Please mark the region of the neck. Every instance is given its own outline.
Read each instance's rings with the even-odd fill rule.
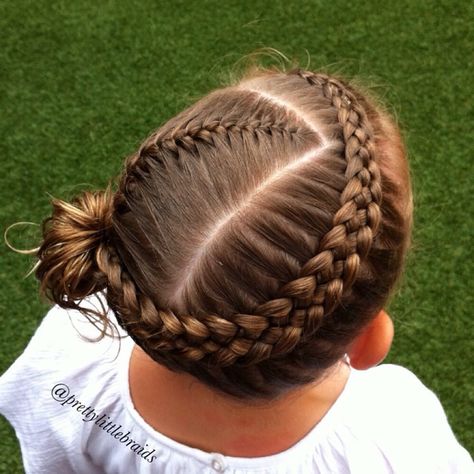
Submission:
[[[210,452],[217,451],[230,456],[261,456],[275,454],[289,448],[307,434],[324,416],[342,392],[347,381],[350,370],[347,364],[343,362],[336,364],[321,381],[293,392],[276,401],[265,404],[252,405],[232,400],[202,384],[189,374],[173,372],[155,362],[136,345],[130,361],[130,392],[135,408],[149,425],[161,433],[181,443]]]

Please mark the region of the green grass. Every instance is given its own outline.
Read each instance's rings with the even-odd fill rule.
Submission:
[[[440,397],[457,438],[470,452],[474,451],[473,309],[473,238],[472,100],[474,3],[467,1],[420,1],[402,0],[382,9],[379,1],[347,2],[342,0],[291,2],[281,0],[225,2],[219,1],[183,2],[129,1],[85,2],[5,0],[0,2],[0,74],[1,120],[0,229],[19,220],[39,222],[49,213],[49,196],[71,196],[78,188],[103,186],[108,178],[118,172],[124,157],[134,151],[146,134],[201,95],[219,84],[219,80],[241,57],[261,47],[273,47],[306,65],[309,54],[311,68],[329,65],[347,75],[357,75],[370,84],[392,105],[406,135],[415,187],[416,207],[414,246],[404,283],[390,309],[394,317],[397,335],[388,361],[409,367]],[[47,309],[38,299],[34,277],[23,278],[32,261],[0,246],[0,374],[19,356]],[[22,472],[21,456],[13,431],[2,417],[0,421],[0,473]],[[11,232],[16,244],[23,242],[18,232]]]

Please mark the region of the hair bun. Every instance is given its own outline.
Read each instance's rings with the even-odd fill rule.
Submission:
[[[53,301],[66,307],[77,308],[74,300],[82,299],[89,295],[105,288],[107,281],[106,275],[101,270],[97,260],[103,252],[108,252],[110,231],[112,226],[112,193],[108,187],[105,191],[83,192],[69,203],[58,199],[52,200],[53,214],[45,220],[42,227],[43,241],[38,251],[37,256],[39,260],[35,274],[41,284],[41,291]]]

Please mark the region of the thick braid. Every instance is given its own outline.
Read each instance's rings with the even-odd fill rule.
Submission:
[[[179,361],[184,358],[190,361],[207,359],[210,365],[223,367],[231,365],[245,366],[257,363],[272,356],[289,353],[299,342],[303,334],[309,336],[321,325],[322,319],[334,310],[346,290],[350,289],[359,269],[361,259],[365,258],[369,251],[380,221],[381,186],[378,168],[373,159],[372,131],[365,113],[352,93],[338,81],[323,75],[297,70],[297,74],[314,86],[321,87],[324,95],[338,111],[338,120],[341,124],[345,149],[347,183],[339,198],[341,206],[334,216],[332,229],[322,237],[316,254],[303,266],[299,277],[280,288],[275,299],[258,306],[253,314],[234,314],[230,320],[214,314],[205,315],[199,318],[186,314],[176,315],[171,311],[157,308],[151,299],[140,292],[130,276],[121,266],[116,255],[104,255],[103,268],[108,269],[109,281],[108,293],[121,323],[138,343],[151,355]],[[150,159],[157,160],[160,150],[168,150],[177,154],[180,147],[190,150],[196,148],[196,139],[212,144],[214,135],[247,132],[258,134],[258,130],[270,133],[286,130],[278,125],[256,121],[250,124],[226,123],[217,119],[197,126],[191,123],[167,136],[153,135],[128,162],[125,176],[137,176],[137,168],[143,172],[143,163]],[[124,193],[128,188],[124,185],[120,187]]]
[[[345,150],[346,167],[345,176],[348,180],[340,198],[341,207],[336,213],[333,219],[333,227],[321,240],[318,253],[301,268],[301,276],[317,275],[316,291],[313,300],[314,305],[309,311],[308,326],[318,325],[316,321],[334,310],[344,291],[349,289],[357,275],[361,260],[367,256],[380,223],[381,215],[380,206],[382,194],[380,172],[374,158],[373,132],[364,110],[357,101],[353,93],[339,81],[326,75],[298,69],[290,73],[299,75],[310,84],[321,88],[324,95],[338,111],[338,120],[342,127]],[[311,319],[316,319],[315,324],[311,324]]]
[[[199,320],[190,315],[180,315],[179,318],[170,311],[166,311],[156,308],[150,299],[143,295],[137,296],[139,289],[133,285],[130,277],[125,276],[120,284],[118,277],[110,279],[115,291],[109,292],[121,296],[120,288],[126,288],[128,305],[125,301],[117,301],[115,305],[126,316],[121,320],[125,328],[135,336],[136,341],[142,341],[155,352],[178,352],[178,358],[186,357],[191,360],[199,360],[208,355],[212,364],[219,366],[233,365],[239,357],[241,364],[255,363],[270,356],[270,354],[285,353],[297,344],[304,322],[303,314],[295,314],[291,319],[290,324],[284,324],[279,320],[284,317],[288,322],[288,316],[292,306],[291,298],[275,300],[256,309],[256,314],[234,314],[232,322],[217,315],[207,315]],[[197,147],[195,141],[203,140],[210,144],[214,144],[215,135],[226,136],[230,133],[253,133],[257,139],[260,133],[272,134],[297,133],[298,127],[267,121],[255,120],[244,123],[228,121],[213,120],[205,122],[200,126],[189,123],[184,127],[175,130],[169,135],[156,134],[145,141],[138,153],[130,158],[126,165],[126,171],[120,187],[122,192],[130,191],[130,177],[137,177],[143,174],[148,160],[158,160],[160,150],[171,151],[174,155],[179,155],[179,148],[193,150]],[[116,265],[116,275],[128,275]],[[269,319],[270,315],[275,323],[272,328]],[[119,196],[118,203],[124,202]]]
[[[176,315],[171,311],[157,308],[149,297],[141,293],[122,264],[118,255],[112,250],[98,254],[97,260],[100,270],[108,276],[107,297],[116,313],[119,322],[130,334],[134,340],[148,352],[157,353],[164,352],[166,358],[175,359],[180,362],[183,357],[191,361],[197,361],[208,355],[211,363],[217,366],[226,366],[234,364],[237,359],[245,356],[255,364],[255,359],[271,352],[271,347],[281,338],[283,333],[292,329],[274,327],[259,341],[258,339],[262,332],[270,326],[268,316],[235,314],[232,322],[214,314],[204,315],[200,320],[191,315]],[[258,310],[263,314],[270,315],[276,319],[287,316],[291,308],[291,299],[280,299],[260,306]]]

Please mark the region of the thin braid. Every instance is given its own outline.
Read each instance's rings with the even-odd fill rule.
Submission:
[[[341,194],[340,201],[341,206],[334,216],[332,229],[323,236],[316,254],[303,266],[299,277],[280,288],[276,298],[258,306],[252,314],[234,314],[230,321],[212,313],[199,318],[186,314],[176,315],[171,311],[157,308],[149,297],[141,293],[131,277],[112,254],[109,262],[103,262],[103,267],[109,270],[109,284],[108,293],[118,314],[119,321],[129,332],[136,342],[152,355],[178,361],[185,359],[195,361],[207,358],[210,364],[221,367],[233,365],[246,367],[273,356],[290,353],[300,340],[303,333],[309,336],[319,327],[324,316],[328,316],[336,307],[344,291],[349,289],[357,275],[361,260],[367,256],[380,221],[381,186],[379,169],[373,159],[373,134],[365,112],[351,92],[340,82],[324,75],[299,70],[293,71],[312,85],[321,87],[324,95],[338,111],[338,120],[342,127],[345,150],[347,184]],[[167,150],[177,154],[180,147],[190,150],[195,149],[197,139],[213,144],[215,134],[225,135],[232,132],[287,131],[284,127],[267,122],[255,121],[245,124],[216,120],[199,125],[190,124],[165,136],[152,136],[128,162],[125,175],[135,173],[137,166],[148,158],[157,159],[160,150]]]
[[[204,142],[211,145],[215,144],[214,140],[219,136],[228,138],[229,133],[241,134],[246,133],[251,133],[258,139],[259,133],[274,134],[294,134],[298,132],[298,127],[267,120],[263,121],[256,119],[246,122],[214,118],[206,120],[202,123],[197,123],[191,119],[186,125],[176,128],[170,133],[164,134],[160,130],[148,138],[141,146],[139,150],[126,161],[121,187],[122,191],[135,178],[147,172],[148,160],[161,162],[159,153],[164,150],[170,152],[178,158],[180,148],[190,151],[196,151],[197,142]]]

